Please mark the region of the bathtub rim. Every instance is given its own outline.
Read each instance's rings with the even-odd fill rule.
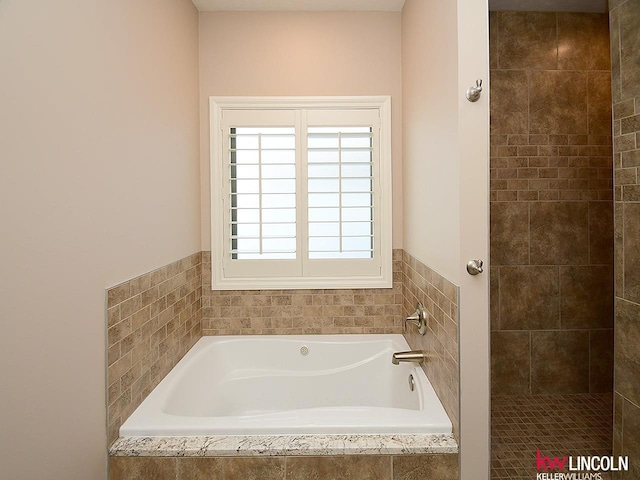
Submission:
[[[345,435],[222,435],[175,437],[119,437],[109,449],[109,456],[174,457],[253,457],[276,456],[324,456],[347,455],[407,455],[430,454],[450,454],[459,453],[459,445],[453,434],[406,434],[384,435],[373,434]]]

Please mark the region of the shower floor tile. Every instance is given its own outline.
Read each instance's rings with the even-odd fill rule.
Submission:
[[[612,394],[573,394],[571,395],[493,395],[491,411],[491,479],[536,479],[536,454],[539,449],[544,456],[552,457],[603,455],[611,455],[613,413]],[[611,478],[606,474],[602,475],[603,480]]]

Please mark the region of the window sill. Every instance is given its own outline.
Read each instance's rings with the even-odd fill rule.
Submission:
[[[212,290],[271,290],[328,289],[354,289],[393,288],[393,277],[385,278],[381,276],[342,277],[300,277],[296,278],[286,277],[280,278],[276,277],[270,278],[213,278],[212,285]]]

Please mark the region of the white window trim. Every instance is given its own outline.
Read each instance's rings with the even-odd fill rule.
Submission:
[[[212,290],[327,289],[371,288],[391,288],[393,283],[392,240],[392,173],[391,140],[391,96],[295,97],[219,97],[211,96],[210,101],[210,138],[211,234]],[[217,217],[224,208],[221,184],[223,177],[223,149],[222,114],[223,110],[262,109],[276,110],[289,108],[338,109],[375,109],[379,111],[380,123],[380,168],[379,172],[380,220],[382,227],[378,241],[380,242],[381,270],[378,275],[359,276],[295,277],[225,277],[222,259],[225,241],[223,220]]]

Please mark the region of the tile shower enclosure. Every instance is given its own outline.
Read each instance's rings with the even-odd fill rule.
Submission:
[[[491,298],[492,394],[563,394],[608,392],[612,390],[613,350],[613,243],[611,92],[608,18],[606,14],[519,12],[492,12],[490,17],[491,117],[490,199],[491,211]]]

